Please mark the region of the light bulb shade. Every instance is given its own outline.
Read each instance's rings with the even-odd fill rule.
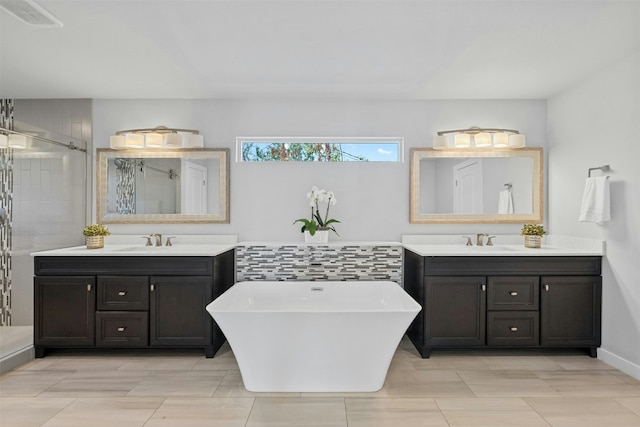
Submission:
[[[18,149],[25,149],[27,146],[27,135],[12,134],[8,136],[8,147]]]
[[[188,139],[188,143],[187,148],[203,148],[204,146],[204,140],[203,135],[197,134],[189,134]]]
[[[509,145],[508,143],[509,148],[521,148],[525,147],[526,143],[525,140],[525,136],[522,134],[513,134],[509,136]]]
[[[125,141],[125,136],[123,135],[113,135],[111,136],[110,137],[110,148],[115,149],[121,149],[126,148]]]
[[[183,141],[182,136],[176,133],[166,133],[163,135],[164,143],[165,147],[177,148],[181,148],[182,146]]]
[[[144,146],[145,138],[143,134],[129,133],[125,135],[125,144],[127,148],[143,148]]]
[[[146,147],[155,148],[162,147],[163,145],[163,139],[161,133],[157,133],[153,132],[155,133],[147,133],[145,136],[145,145]]]
[[[0,134],[0,148],[7,148],[8,144],[8,136],[4,134]]]
[[[448,145],[449,141],[447,136],[445,135],[436,135],[436,136],[433,140],[433,149],[444,149],[448,148]]]
[[[480,148],[485,147],[490,147],[492,144],[491,138],[491,134],[487,132],[479,132],[481,133],[477,133],[474,137],[475,142],[475,146]]]
[[[454,147],[459,148],[465,148],[470,147],[471,143],[471,135],[466,133],[460,133],[455,135],[454,136]]]
[[[493,136],[493,143],[494,147],[499,148],[504,148],[509,146],[509,135],[501,132],[502,133],[495,133]]]

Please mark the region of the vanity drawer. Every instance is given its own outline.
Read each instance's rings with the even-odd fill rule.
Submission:
[[[501,311],[496,312],[489,312],[487,315],[487,344],[491,346],[539,346],[539,312],[531,311],[517,311],[513,312]]]
[[[97,279],[97,310],[149,310],[149,290],[148,277],[144,276],[99,276]]]
[[[96,312],[96,345],[99,347],[144,347],[148,346],[148,312]]]
[[[539,286],[540,280],[539,276],[497,276],[488,278],[487,300],[487,310],[539,310]]]

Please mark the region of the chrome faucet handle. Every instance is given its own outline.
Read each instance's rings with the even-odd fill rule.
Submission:
[[[491,236],[488,236],[487,239],[486,246],[493,246],[493,244],[492,239],[496,237],[495,235]]]
[[[171,240],[171,239],[177,237],[175,236],[170,236],[166,238],[166,241],[165,246],[173,246],[173,244]]]
[[[466,246],[473,246],[472,241],[470,236],[461,236],[466,239],[465,247]]]
[[[152,242],[151,241],[151,237],[153,236],[141,236],[142,238],[147,239],[145,246],[153,246]]]
[[[488,235],[485,233],[478,233],[476,237],[477,239],[476,243],[478,247],[479,246],[483,246],[483,237]]]

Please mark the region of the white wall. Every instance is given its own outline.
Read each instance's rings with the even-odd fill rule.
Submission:
[[[549,148],[549,226],[551,233],[605,239],[607,253],[603,268],[603,344],[597,355],[605,361],[640,379],[640,151],[640,51],[627,59],[611,65],[605,69],[548,100]],[[612,221],[601,226],[577,221],[587,168],[599,166],[610,163],[611,205]]]
[[[483,232],[494,233],[518,233],[520,225],[409,225],[409,151],[411,147],[430,146],[436,131],[474,126],[515,128],[526,134],[529,146],[546,147],[546,102],[542,100],[453,101],[375,101],[298,100],[93,100],[94,147],[108,147],[110,135],[121,129],[162,126],[199,129],[204,136],[206,147],[227,147],[231,149],[231,223],[227,225],[111,225],[112,233],[236,233],[240,240],[302,241],[298,226],[292,226],[293,219],[308,215],[305,195],[313,185],[335,191],[338,201],[329,215],[342,221],[337,227],[341,237],[331,236],[331,240],[399,240],[402,234],[434,233],[438,234]],[[399,136],[405,138],[404,163],[281,164],[269,163],[236,163],[236,136]]]

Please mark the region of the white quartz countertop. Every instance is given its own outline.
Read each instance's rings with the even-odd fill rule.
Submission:
[[[176,235],[172,240],[173,246],[145,246],[145,240],[139,235],[117,235],[105,237],[105,248],[95,249],[87,249],[85,245],[34,252],[30,256],[215,256],[233,249],[237,246],[237,236],[225,235],[200,235],[196,236],[184,235]],[[163,237],[163,244],[167,239]]]
[[[472,239],[474,246],[465,246],[465,239],[460,236],[443,236],[412,235],[403,237],[403,244],[405,248],[421,256],[601,256],[605,255],[604,241],[595,239],[587,239],[562,236],[543,236],[542,248],[525,248],[522,236],[507,235],[503,236],[496,236],[493,240],[493,246],[475,246],[475,235]]]
[[[97,249],[87,249],[86,246],[79,246],[49,250],[31,253],[31,256],[215,256],[235,248],[237,244],[186,244],[182,245],[166,246],[159,247],[151,246],[147,247],[142,245],[137,246],[127,245],[107,245],[103,248]]]
[[[460,235],[403,235],[402,243],[391,241],[330,242],[327,246],[374,245],[394,246],[399,245],[421,256],[605,256],[605,242],[600,240],[551,235],[543,237],[541,248],[525,248],[521,235],[499,235],[493,238],[493,246],[465,246],[465,239]],[[267,246],[298,245],[303,247],[304,243],[285,242],[238,242],[235,235],[178,235],[173,238],[174,246],[144,246],[145,240],[139,235],[117,235],[105,237],[105,247],[100,249],[87,249],[85,245],[34,252],[30,256],[215,256],[240,246],[263,245]],[[473,236],[471,240],[475,243],[477,237]]]

